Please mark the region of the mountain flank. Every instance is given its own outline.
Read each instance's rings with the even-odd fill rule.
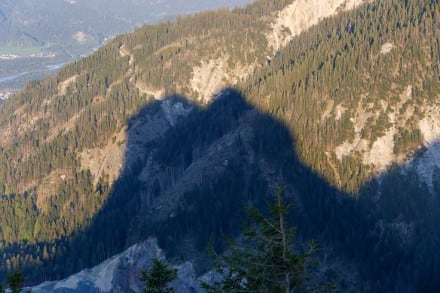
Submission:
[[[285,185],[286,198],[296,204],[295,213],[290,220],[297,226],[300,240],[316,239],[324,246],[320,261],[328,274],[337,276],[341,291],[436,291],[440,261],[435,255],[440,235],[435,227],[439,219],[438,108],[440,88],[439,5],[438,1],[273,1],[260,0],[244,8],[200,13],[156,25],[139,28],[132,33],[120,36],[93,54],[64,68],[55,76],[30,84],[13,99],[6,101],[0,109],[0,177],[1,267],[5,272],[19,265],[33,282],[60,278],[94,265],[153,235],[175,263],[192,259],[197,274],[210,269],[204,251],[210,241],[219,251],[226,246],[220,235],[238,236],[243,205],[248,202],[261,207],[275,185]]]

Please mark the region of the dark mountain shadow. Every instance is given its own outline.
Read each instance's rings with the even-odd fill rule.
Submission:
[[[56,277],[61,278],[85,268],[95,265],[135,243],[153,236],[158,238],[160,246],[175,260],[193,259],[201,272],[207,265],[203,252],[211,241],[218,250],[224,249],[223,234],[237,236],[244,216],[243,205],[251,203],[260,207],[273,195],[273,186],[284,185],[285,196],[296,204],[291,220],[297,227],[300,239],[316,239],[329,252],[334,262],[359,264],[361,280],[354,291],[379,291],[413,292],[420,288],[430,291],[436,283],[438,257],[428,255],[436,250],[437,236],[431,239],[427,233],[435,228],[435,217],[424,215],[424,211],[435,211],[435,205],[440,206],[437,199],[434,204],[427,200],[414,200],[413,194],[427,195],[426,189],[409,180],[414,178],[410,171],[402,181],[397,167],[365,185],[356,199],[330,185],[327,181],[302,163],[297,156],[293,139],[284,123],[255,108],[235,89],[224,89],[207,108],[200,107],[179,96],[170,96],[161,101],[151,102],[130,119],[128,124],[125,161],[121,174],[111,188],[101,179],[96,189],[107,199],[101,209],[93,218],[88,228],[69,237],[67,248],[57,254],[53,260],[40,267],[26,268],[41,271],[43,276],[53,276],[54,268],[62,268]],[[418,219],[407,245],[402,245],[403,238],[397,234],[400,219],[409,222]],[[425,238],[423,252],[419,255],[420,248],[414,246],[419,238]],[[338,287],[343,291],[354,284],[341,282]],[[420,272],[413,272],[413,265],[419,268]],[[419,259],[425,256],[430,260]]]
[[[158,238],[160,246],[175,260],[194,259],[200,271],[207,267],[204,252],[211,241],[218,250],[224,249],[223,235],[238,236],[244,215],[243,206],[250,203],[264,207],[264,201],[272,196],[276,185],[285,185],[285,196],[295,201],[297,207],[292,218],[304,238],[327,238],[327,234],[332,234],[333,222],[336,226],[345,219],[334,220],[333,214],[340,210],[349,199],[300,162],[296,155],[294,142],[285,124],[253,107],[239,92],[233,89],[224,89],[206,108],[200,107],[177,95],[167,97],[161,101],[153,101],[140,110],[128,123],[125,162],[120,176],[111,187],[103,180],[99,181],[97,188],[107,199],[100,210],[93,218],[87,228],[61,240],[68,241],[66,248],[59,251],[54,259],[37,268],[29,267],[24,270],[39,270],[42,276],[54,276],[59,279],[84,268],[93,266],[137,242],[153,236]]]

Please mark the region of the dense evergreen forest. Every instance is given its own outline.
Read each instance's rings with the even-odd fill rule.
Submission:
[[[437,104],[440,90],[440,6],[437,0],[389,0],[369,2],[357,9],[326,19],[297,37],[273,55],[265,36],[276,13],[291,2],[260,0],[245,8],[201,13],[169,22],[140,28],[130,34],[120,36],[90,56],[64,68],[55,76],[28,85],[23,91],[0,106],[0,196],[0,275],[19,267],[32,282],[63,277],[82,268],[96,264],[139,240],[155,234],[169,254],[176,259],[194,259],[202,271],[206,266],[206,257],[201,253],[211,241],[218,250],[224,247],[222,234],[238,235],[243,204],[251,202],[260,207],[275,184],[285,185],[286,195],[297,207],[291,219],[303,239],[316,238],[329,253],[328,267],[340,276],[340,288],[358,291],[431,291],[438,288],[440,265],[436,244],[440,239],[436,224],[440,220],[438,171],[433,178],[432,188],[419,180],[415,171],[402,172],[398,165],[390,166],[377,177],[378,171],[373,164],[365,164],[364,151],[355,149],[348,155],[339,156],[335,150],[341,145],[364,139],[369,147],[395,127],[393,154],[403,157],[422,155],[423,136],[417,125],[424,116],[426,107]],[[192,70],[207,60],[225,59],[227,69],[250,66],[254,71],[248,78],[224,79],[225,87],[235,84],[235,89],[226,88],[207,105],[191,85]],[[105,153],[108,148],[120,151],[124,160],[116,177],[110,167],[92,168],[92,161],[102,162],[114,155]],[[360,108],[366,120],[360,132],[355,130]],[[402,102],[401,96],[411,87],[411,99]],[[159,101],[151,95],[158,90],[165,98]],[[388,53],[381,52],[387,42],[393,47]],[[347,272],[347,264],[353,265],[356,273]]]

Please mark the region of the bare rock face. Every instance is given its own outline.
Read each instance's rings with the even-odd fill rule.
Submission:
[[[325,18],[336,14],[341,11],[345,11],[354,9],[358,6],[366,2],[365,0],[314,0],[310,1],[306,0],[297,0],[290,4],[286,8],[279,12],[278,16],[272,24],[272,31],[266,36],[270,47],[272,47],[275,52],[281,48],[287,45],[289,41],[302,32],[305,31]]]
[[[141,271],[149,268],[154,258],[164,259],[165,258],[155,239],[150,239],[141,243],[135,245],[129,248],[125,251],[115,256],[92,268],[83,270],[63,280],[46,282],[30,289],[35,293],[58,292],[126,292],[130,289],[140,293],[139,275]],[[177,267],[178,271],[177,279],[171,285],[176,292],[202,292],[197,281],[192,264],[189,261]]]

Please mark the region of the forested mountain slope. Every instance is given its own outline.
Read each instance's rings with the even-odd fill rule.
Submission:
[[[247,82],[245,93],[273,114],[288,122],[297,140],[300,155],[313,169],[318,170],[338,186],[349,192],[356,192],[369,176],[382,172],[394,163],[403,164],[423,143],[426,147],[438,139],[436,112],[439,95],[439,45],[438,2],[430,1],[423,4],[409,1],[405,4],[388,1],[364,6],[355,12],[326,20],[298,38],[283,50],[270,66],[263,69]],[[426,183],[432,187],[430,178]]]
[[[298,206],[293,220],[304,238],[319,238],[329,255],[326,265],[345,277],[342,263],[353,265],[355,278],[342,284],[343,289],[363,290],[428,291],[437,287],[440,260],[435,257],[436,243],[440,237],[435,225],[438,221],[438,165],[436,161],[440,126],[437,115],[440,89],[439,50],[439,1],[374,1],[363,4],[359,1],[281,1],[258,1],[243,9],[203,13],[168,23],[140,28],[131,34],[121,36],[92,55],[61,70],[57,76],[29,84],[15,99],[7,101],[0,110],[0,164],[2,269],[10,269],[18,264],[34,280],[60,277],[99,262],[137,241],[156,234],[169,254],[177,258],[193,258],[203,268],[205,261],[201,253],[210,239],[218,247],[222,247],[221,233],[237,235],[243,203],[252,202],[258,205],[269,194],[273,184],[284,184],[287,196]],[[326,4],[306,21],[297,21],[301,13],[319,4]],[[321,19],[338,12],[337,16]]]

